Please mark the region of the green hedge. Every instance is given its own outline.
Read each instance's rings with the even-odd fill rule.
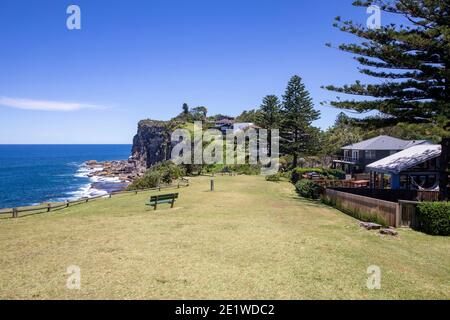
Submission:
[[[245,164],[235,165],[213,164],[215,165],[209,165],[205,167],[205,171],[209,173],[233,172],[240,174],[249,175],[259,175],[261,172],[261,167],[258,165]]]
[[[273,174],[275,175],[269,175],[265,177],[265,180],[268,181],[275,182],[279,182],[280,180],[280,176],[277,174]]]
[[[302,179],[302,175],[314,172],[328,179],[344,179],[345,177],[345,172],[341,170],[337,169],[321,168],[317,168],[308,167],[304,168],[296,168],[291,171],[291,180],[294,184],[298,182],[298,181]]]
[[[323,187],[315,183],[311,180],[304,179],[299,181],[295,184],[295,185],[297,192],[303,197],[311,199],[319,199],[321,194],[323,193]]]
[[[450,202],[421,202],[417,207],[417,228],[421,231],[433,235],[441,235],[446,236],[450,235]]]

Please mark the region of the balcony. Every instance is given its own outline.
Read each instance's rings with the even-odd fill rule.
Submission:
[[[337,156],[332,156],[332,161],[338,163],[353,164],[357,164],[361,162],[361,160],[359,157],[355,157]]]

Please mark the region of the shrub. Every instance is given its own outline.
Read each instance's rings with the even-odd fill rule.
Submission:
[[[298,171],[294,169],[294,170],[291,171],[291,178],[290,178],[292,183],[295,184],[302,178],[300,173],[296,172]]]
[[[134,190],[141,189],[154,188],[158,186],[160,184],[161,180],[161,174],[157,171],[147,171],[144,177],[140,178],[136,180],[129,186],[128,185],[128,190]]]
[[[310,180],[304,179],[299,181],[295,184],[295,185],[297,192],[303,197],[311,199],[318,199],[323,192],[323,188],[319,185]]]
[[[155,165],[148,169],[144,176],[134,181],[128,188],[128,190],[145,189],[150,188],[154,188],[163,183],[168,184],[172,183],[172,181],[180,178],[184,175],[184,171],[181,167],[176,165],[171,161],[167,161]]]
[[[302,175],[303,174],[314,172],[319,173],[317,174],[322,174],[324,173],[324,169],[320,168],[307,167],[303,168],[296,168],[293,170]]]
[[[291,182],[295,184],[300,180],[302,179],[302,175],[313,172],[320,174],[323,174],[323,169],[319,168],[296,168],[291,171]]]
[[[340,179],[345,179],[345,172],[339,169],[324,169],[324,173],[327,177],[328,178],[333,179],[337,179],[342,180]]]
[[[442,235],[446,236],[450,235],[450,202],[420,202],[417,207],[417,227],[419,230],[432,235]]]
[[[275,182],[279,182],[280,180],[280,176],[277,174],[273,174],[275,175],[269,175],[265,177],[265,180],[268,181]]]
[[[302,180],[302,175],[314,172],[320,175],[329,179],[344,179],[345,177],[345,172],[341,170],[337,169],[319,168],[310,167],[306,167],[304,168],[296,168],[291,171],[291,180],[293,184],[297,183],[301,178]]]

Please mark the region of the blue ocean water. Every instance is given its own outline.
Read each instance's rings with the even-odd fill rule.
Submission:
[[[35,204],[50,201],[58,201],[77,198],[88,188],[91,183],[90,179],[83,174],[82,164],[88,160],[106,161],[117,160],[126,160],[131,154],[131,145],[0,145],[0,208],[8,208]]]

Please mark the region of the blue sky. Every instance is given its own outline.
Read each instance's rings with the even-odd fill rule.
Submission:
[[[268,94],[282,94],[290,77],[296,73],[302,77],[323,117],[314,124],[324,129],[332,124],[339,110],[321,106],[320,102],[336,96],[319,87],[328,84],[345,84],[364,77],[358,73],[356,64],[349,55],[325,46],[328,41],[336,44],[353,39],[332,27],[334,17],[338,15],[364,23],[368,17],[364,8],[351,7],[351,0],[310,1],[296,0],[157,0],[73,1],[55,0],[42,1],[0,0],[0,143],[131,143],[138,121],[145,118],[166,120],[179,113],[184,101],[192,107],[200,105],[207,106],[210,115],[218,113],[236,115],[245,109],[258,107],[263,97]],[[67,30],[66,25],[66,9],[72,3],[81,7],[81,30]],[[54,110],[44,112],[43,107]]]

